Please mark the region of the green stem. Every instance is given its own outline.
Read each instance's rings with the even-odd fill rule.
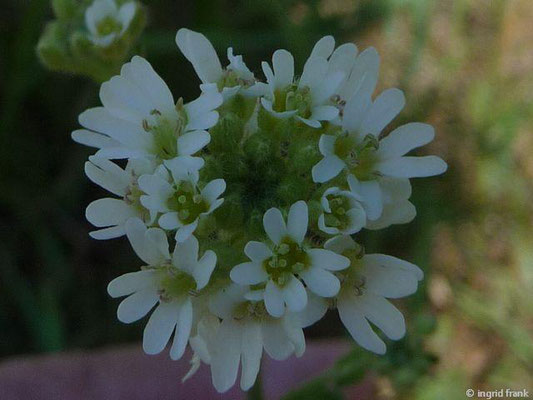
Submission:
[[[248,400],[262,400],[263,398],[262,384],[261,380],[260,371],[259,373],[256,380],[254,385],[249,391],[247,397]]]

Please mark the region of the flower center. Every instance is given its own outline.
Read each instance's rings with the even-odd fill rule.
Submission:
[[[188,224],[194,222],[198,217],[201,214],[208,211],[209,207],[205,200],[196,190],[195,186],[191,182],[183,181],[176,185],[176,189],[173,195],[168,200],[167,205],[169,209],[176,211],[181,222]]]
[[[176,114],[172,115],[171,117],[162,115],[160,111],[155,109],[151,111],[151,123],[146,119],[143,120],[143,129],[153,135],[154,148],[153,153],[160,159],[166,160],[174,158],[178,155],[178,147],[177,140],[183,133],[187,124],[187,116],[179,102],[176,106]]]
[[[179,298],[193,294],[196,286],[194,279],[186,273],[179,270],[172,266],[165,266],[167,265],[158,267],[163,275],[159,285],[159,293],[161,301],[167,302]]]
[[[335,142],[334,151],[336,155],[344,161],[352,174],[362,181],[374,180],[376,177],[375,168],[376,158],[375,154],[378,147],[378,139],[371,135],[367,135],[361,143],[357,143],[356,138],[352,135],[345,133],[337,138]]]
[[[135,182],[129,185],[127,192],[124,196],[124,201],[134,209],[141,217],[146,222],[149,218],[149,211],[141,204],[140,197],[145,194],[139,187]]]
[[[122,24],[114,18],[110,16],[107,16],[100,21],[99,21],[96,28],[98,35],[102,36],[106,36],[113,33],[119,33],[122,29]]]
[[[276,282],[279,286],[283,286],[289,282],[290,275],[300,273],[309,267],[309,257],[302,247],[291,239],[287,237],[282,240],[280,244],[273,249],[273,256],[263,261],[263,266],[273,281]]]
[[[241,303],[237,305],[233,311],[233,317],[238,320],[240,320],[247,317],[251,317],[255,319],[260,320],[267,316],[268,316],[268,312],[267,312],[263,301],[251,302],[253,301],[247,301]]]
[[[325,222],[326,226],[334,227],[340,229],[345,229],[348,225],[350,221],[346,213],[351,207],[350,200],[347,196],[341,195],[329,195],[327,197],[331,211],[331,213],[325,213]]]
[[[298,115],[303,118],[309,118],[311,114],[312,99],[309,87],[298,88],[296,84],[293,84],[284,89],[275,91],[275,99],[273,109],[278,112],[296,110]]]
[[[217,87],[220,92],[224,88],[229,88],[237,86],[247,87],[252,84],[248,81],[243,79],[234,71],[230,69],[225,69],[222,77],[217,83]]]

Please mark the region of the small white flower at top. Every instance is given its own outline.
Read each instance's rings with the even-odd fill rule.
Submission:
[[[233,281],[242,285],[251,285],[266,284],[263,295],[266,308],[269,314],[275,317],[281,317],[285,312],[286,307],[291,312],[301,311],[306,307],[308,298],[306,289],[299,278],[303,279],[309,290],[319,296],[326,297],[336,296],[340,286],[339,280],[331,271],[337,271],[346,268],[349,264],[349,260],[328,250],[308,247],[304,242],[308,224],[308,207],[304,201],[298,201],[291,206],[288,215],[288,221],[286,225],[279,208],[272,208],[265,212],[263,219],[264,228],[273,246],[268,246],[264,243],[255,241],[248,242],[243,252],[252,260],[238,265],[230,271],[230,276]]]
[[[86,26],[90,33],[89,38],[95,45],[102,47],[107,47],[113,43],[117,38],[121,37],[128,28],[135,14],[137,5],[133,1],[127,2],[118,7],[115,0],[96,0],[85,10],[85,20]]]
[[[97,156],[111,159],[138,158],[145,157],[159,162],[181,156],[192,156],[210,142],[210,136],[207,130],[218,122],[218,112],[214,110],[222,104],[222,98],[214,86],[210,86],[195,100],[184,105],[181,99],[176,103],[166,84],[157,74],[145,59],[136,56],[128,63],[124,64],[119,75],[101,85],[100,96],[103,106],[87,110],[79,115],[79,122],[85,128],[72,133],[73,139],[79,143],[98,148]]]
[[[185,242],[177,244],[171,256],[165,231],[158,228],[147,229],[141,220],[133,218],[126,222],[127,237],[136,253],[147,265],[141,271],[123,274],[108,284],[108,292],[113,298],[127,296],[120,304],[117,311],[118,320],[125,323],[131,323],[144,317],[158,303],[145,328],[143,336],[143,349],[148,354],[157,354],[163,350],[174,332],[174,337],[170,352],[171,359],[177,360],[183,355],[189,338],[193,322],[193,299],[196,293],[206,286],[215,267],[217,258],[213,251],[209,250],[198,260],[199,244],[193,235]]]
[[[327,241],[323,247],[344,255],[350,259],[350,267],[340,273],[342,281],[341,289],[337,297],[337,306],[340,318],[343,323],[355,341],[364,348],[379,354],[383,354],[387,351],[385,344],[373,330],[368,322],[377,326],[389,338],[393,340],[400,340],[405,334],[405,321],[401,312],[385,298],[399,298],[407,296],[416,292],[419,281],[423,279],[423,272],[415,265],[403,260],[391,256],[380,254],[370,254],[362,255],[358,246],[350,236],[338,236]]]
[[[139,178],[139,187],[144,194],[140,196],[140,201],[143,206],[152,212],[161,214],[158,221],[159,226],[166,230],[177,230],[175,238],[179,242],[186,241],[196,229],[201,218],[210,214],[219,207],[224,201],[218,197],[225,191],[226,185],[224,179],[215,179],[206,184],[204,188],[200,190],[198,186],[199,175],[198,170],[203,164],[203,160],[193,157],[178,157],[171,160],[165,160],[164,166],[160,166],[157,173],[150,175],[144,175]],[[166,167],[170,172],[170,176],[167,171]]]
[[[312,55],[305,64],[302,75],[299,79],[295,81],[294,66],[294,59],[291,53],[285,50],[277,50],[272,56],[272,69],[266,61],[261,64],[267,80],[267,85],[258,82],[257,86],[263,87],[264,95],[261,99],[261,103],[266,110],[278,118],[285,118],[294,117],[309,126],[315,128],[321,128],[321,121],[330,121],[336,118],[339,113],[338,108],[331,104],[331,98],[337,91],[345,76],[343,71],[333,71],[328,74],[328,61],[324,57]]]
[[[321,198],[321,204],[324,212],[319,216],[318,225],[322,231],[331,235],[343,234],[348,235],[357,233],[365,226],[367,219],[366,213],[361,203],[361,198],[356,194],[350,191],[342,190],[337,187],[331,187],[326,190]]]
[[[177,33],[176,38],[176,43],[178,47],[183,54],[192,65],[195,71],[202,82],[201,89],[204,90],[206,84],[215,84],[225,100],[229,99],[238,93],[246,94],[249,87],[255,83],[254,75],[249,69],[244,62],[241,55],[234,55],[231,47],[227,49],[227,57],[230,63],[227,67],[223,68],[216,52],[209,40],[202,34],[182,27]]]

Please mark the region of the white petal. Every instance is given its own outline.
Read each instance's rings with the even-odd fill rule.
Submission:
[[[335,143],[337,139],[336,136],[323,134],[320,138],[319,141],[319,149],[322,155],[326,156],[333,155],[334,155],[335,149]]]
[[[309,118],[309,119],[298,116],[296,116],[297,119],[307,125],[312,128],[316,128],[317,129],[322,127],[321,123],[315,119],[313,119]]]
[[[103,229],[93,231],[89,232],[90,237],[97,240],[106,240],[116,238],[125,235],[125,229],[123,225],[119,225],[121,226],[115,226]]]
[[[383,196],[383,200],[385,204],[390,203],[397,203],[398,201],[405,200],[409,199],[412,193],[411,185],[409,179],[405,178],[396,178],[382,177],[379,181],[382,191]]]
[[[348,235],[342,235],[330,239],[325,242],[324,247],[325,249],[333,251],[338,254],[342,254],[344,251],[354,249],[356,248],[356,244],[352,238]]]
[[[264,243],[255,241],[251,241],[246,244],[244,250],[245,254],[253,261],[257,263],[260,263],[266,259],[272,256],[272,251]]]
[[[202,191],[202,197],[210,204],[214,203],[219,196],[224,192],[226,188],[226,184],[224,179],[216,179],[211,181],[206,185]]]
[[[173,253],[172,260],[172,264],[179,269],[186,272],[191,273],[194,268],[198,262],[199,243],[197,239],[193,234],[188,239],[180,243],[176,243]]]
[[[405,156],[403,157],[390,159],[377,164],[377,169],[385,175],[393,177],[402,178],[425,177],[437,175],[444,173],[447,169],[447,164],[440,158],[436,156],[413,157],[409,156]]]
[[[283,320],[280,319],[276,320],[265,321],[262,325],[262,332],[264,348],[268,355],[275,360],[284,360],[292,354],[294,350],[294,346],[290,341],[283,325]]]
[[[371,93],[366,86],[361,86],[347,101],[343,111],[343,123],[342,125],[344,129],[361,137],[369,132],[362,131],[361,127],[362,123],[366,116],[371,105]]]
[[[361,307],[364,311],[366,318],[384,332],[386,336],[393,340],[400,340],[405,334],[405,321],[401,312],[389,302],[381,296],[367,292],[360,298],[361,302]]]
[[[109,136],[129,148],[137,149],[149,147],[150,143],[149,137],[143,133],[141,126],[122,119],[117,118],[110,114],[108,110],[102,107],[96,107],[85,111],[79,115],[79,122],[84,127]]]
[[[176,325],[178,319],[179,307],[175,302],[168,303],[162,302],[156,308],[152,314],[144,330],[143,339],[143,349],[146,354],[158,354],[164,349],[168,342]]]
[[[318,84],[313,90],[312,95],[312,106],[318,106],[330,103],[333,95],[337,94],[339,87],[342,83],[345,77],[345,73],[340,71],[336,71],[338,72],[329,73],[324,77],[323,81]],[[338,111],[336,115],[329,119],[337,117],[338,113]],[[313,115],[315,112],[313,110]]]
[[[312,266],[332,271],[337,271],[342,270],[348,267],[350,263],[349,259],[330,250],[320,249],[310,249],[306,251],[310,257]]]
[[[382,229],[394,224],[403,224],[411,222],[416,216],[416,209],[414,205],[407,200],[385,205],[381,217],[373,221],[368,221],[366,228],[372,230]]]
[[[186,299],[180,308],[176,328],[174,335],[174,339],[170,351],[170,356],[172,360],[177,360],[181,358],[185,350],[188,341],[190,336],[191,328],[192,330],[193,314],[192,304],[190,299]]]
[[[215,268],[217,260],[216,254],[211,250],[207,250],[197,264],[193,269],[192,273],[195,280],[197,284],[197,290],[203,289],[208,283],[212,273]]]
[[[275,88],[283,88],[291,84],[292,84],[294,75],[294,59],[291,53],[285,50],[276,50],[273,55],[272,62],[273,60],[273,67],[275,79]]]
[[[264,213],[263,219],[263,223],[265,231],[269,237],[272,242],[276,245],[280,243],[283,238],[288,234],[287,229],[282,215],[279,209],[275,208],[271,208]]]
[[[87,130],[83,129],[73,131],[71,135],[72,139],[76,142],[90,147],[101,148],[115,147],[120,146],[120,143],[113,139],[105,135]]]
[[[350,189],[353,193],[362,197],[362,200],[368,219],[373,220],[377,219],[381,215],[383,208],[383,202],[381,189],[379,184],[376,180],[366,181],[359,181],[352,175],[348,175],[348,182]]]
[[[261,263],[251,262],[246,262],[237,265],[232,269],[230,273],[230,277],[233,282],[243,285],[254,285],[265,281],[268,279],[268,275],[264,269]]]
[[[118,18],[122,24],[123,26],[122,30],[123,32],[128,28],[130,23],[134,16],[135,15],[136,7],[135,3],[132,1],[127,3],[126,3],[121,6],[118,12]]]
[[[160,227],[166,230],[172,230],[176,229],[182,225],[178,217],[178,213],[176,212],[169,212],[164,214],[159,218],[158,223]]]
[[[266,286],[264,296],[265,305],[268,313],[274,317],[278,318],[282,316],[285,311],[285,307],[281,290],[272,280],[269,280]]]
[[[208,83],[217,82],[222,76],[222,66],[214,48],[207,38],[203,34],[183,28],[177,32],[176,38],[176,42],[180,50],[192,65],[196,73],[203,83]]]
[[[157,265],[166,261],[161,255],[160,251],[154,246],[152,242],[147,240],[145,234],[147,229],[143,222],[137,218],[130,218],[126,223],[126,233],[132,247],[138,256],[149,265]]]
[[[114,298],[125,296],[146,288],[153,286],[154,270],[143,270],[141,271],[127,273],[112,280],[107,287],[107,291],[110,296]]]
[[[355,341],[364,348],[378,354],[384,354],[386,351],[386,345],[372,329],[358,306],[358,298],[354,296],[339,298],[338,305],[338,310],[341,321]]]
[[[178,229],[175,236],[175,240],[178,242],[183,242],[187,240],[194,232],[196,229],[198,225],[198,217],[195,221],[187,225],[184,225],[178,228]]]
[[[333,51],[335,47],[335,41],[333,36],[329,35],[323,37],[319,40],[317,42],[313,48],[309,58],[317,57],[329,58]]]
[[[315,267],[311,267],[300,274],[309,289],[316,294],[323,297],[332,297],[336,295],[339,291],[340,287],[340,283],[337,277],[330,272],[320,268]]]
[[[259,372],[263,347],[260,324],[256,323],[246,323],[242,337],[241,351],[242,355],[241,358],[242,362],[241,371],[241,379],[240,383],[241,389],[245,391],[251,388],[253,385]]]
[[[303,285],[300,280],[293,275],[292,274],[289,282],[281,289],[282,295],[285,302],[289,311],[294,312],[300,312],[306,307],[307,303],[307,293]]]
[[[357,47],[352,43],[345,43],[337,48],[333,53],[329,61],[328,76],[332,74],[331,73],[339,71],[344,73],[347,79],[355,62],[357,54]]]
[[[202,119],[205,119],[209,113],[219,107],[223,101],[222,97],[215,84],[207,85],[202,86],[204,90],[198,98],[188,103],[184,106],[186,110],[189,121],[189,123],[200,124]],[[207,126],[206,129],[212,126]]]
[[[365,257],[365,262],[381,265],[391,269],[397,269],[408,272],[412,273],[416,276],[418,280],[422,280],[424,276],[423,271],[417,266],[409,262],[392,256],[381,254],[366,254]]]
[[[337,107],[324,105],[325,106],[319,106],[315,107],[312,109],[312,113],[310,119],[314,119],[320,121],[330,121],[337,117],[340,111],[336,108]]]
[[[127,189],[130,183],[130,175],[117,165],[109,160],[97,157],[91,156],[85,164],[85,172],[88,178],[93,182],[114,194],[118,196],[123,196],[127,193]]]
[[[328,301],[322,297],[318,296],[311,292],[307,292],[308,299],[307,304],[304,310],[298,313],[291,314],[295,318],[297,322],[300,327],[305,328],[312,325],[316,322],[320,320],[324,316],[328,309]]]
[[[287,230],[290,237],[297,243],[302,243],[303,240],[307,231],[308,223],[308,209],[307,204],[303,201],[298,201],[291,206],[289,211],[287,225]]]
[[[346,230],[345,234],[354,234],[360,231],[366,224],[366,213],[362,207],[357,207],[349,210],[346,214],[350,222]]]
[[[345,163],[339,158],[335,155],[325,157],[315,165],[312,169],[312,177],[314,182],[321,183],[326,182],[335,177],[340,173],[345,166]]]
[[[346,83],[341,89],[340,93],[341,97],[348,100],[352,98],[357,91],[361,90],[361,93],[367,93],[371,95],[375,88],[377,82],[379,67],[379,56],[377,52],[374,48],[368,48],[361,52],[357,57],[349,77]]]
[[[159,296],[155,288],[151,287],[148,287],[132,294],[121,302],[117,310],[117,316],[119,320],[124,323],[131,323],[140,319],[146,315],[159,300]]]
[[[394,88],[383,91],[374,101],[368,111],[361,128],[364,133],[371,133],[376,136],[383,130],[385,126],[389,124],[403,108],[405,104],[405,98],[401,90]]]
[[[177,139],[178,149],[178,155],[182,156],[183,155],[189,156],[199,151],[209,143],[211,138],[208,132],[201,130],[203,131],[193,131],[185,134],[181,136]]]
[[[197,181],[198,171],[202,168],[204,164],[204,160],[200,157],[183,156],[179,156],[172,159],[164,161],[164,164],[171,172],[174,182],[177,182],[185,180],[192,180],[193,182]]]
[[[218,331],[215,345],[213,346],[213,350],[211,367],[212,381],[215,388],[218,392],[223,393],[233,386],[237,377],[240,359],[242,335],[240,324],[231,318],[228,318],[223,320]]]
[[[375,263],[364,257],[363,264],[362,275],[366,277],[366,282],[365,286],[369,292],[388,298],[399,298],[407,296],[416,292],[418,284],[417,276],[414,273],[400,269],[390,268],[379,263]]]
[[[404,155],[413,149],[420,147],[432,141],[435,135],[434,128],[430,125],[422,123],[409,123],[398,128],[391,132],[390,134],[380,141],[378,156],[382,159],[386,159],[395,157],[399,157]]]
[[[158,250],[162,259],[169,260],[170,258],[168,240],[166,235],[164,231],[158,228],[150,228],[145,232],[146,240],[150,242],[150,247],[153,247]]]
[[[137,216],[136,211],[122,200],[111,198],[102,198],[94,201],[90,203],[86,210],[86,218],[91,224],[97,227],[104,227],[116,225],[121,225],[125,223],[127,219]]]
[[[308,59],[304,66],[303,72],[298,85],[299,88],[308,87],[312,90],[317,87],[321,84],[327,72],[328,67],[328,63],[326,59],[322,57],[313,57]]]

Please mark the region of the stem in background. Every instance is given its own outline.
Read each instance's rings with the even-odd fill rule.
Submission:
[[[248,392],[247,399],[250,400],[263,400],[262,382],[261,379],[261,371],[259,371],[257,378],[254,385],[253,386]]]

